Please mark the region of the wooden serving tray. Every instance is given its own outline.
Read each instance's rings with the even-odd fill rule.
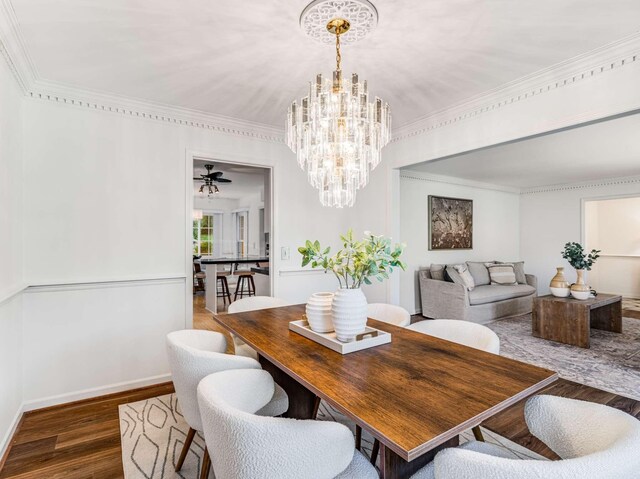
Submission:
[[[366,326],[364,332],[356,336],[356,340],[346,343],[344,343],[338,340],[335,332],[327,333],[317,333],[310,328],[306,319],[294,321],[289,322],[289,329],[311,340],[320,344],[341,354],[346,354],[370,348],[391,342],[391,334],[387,332],[374,328]]]

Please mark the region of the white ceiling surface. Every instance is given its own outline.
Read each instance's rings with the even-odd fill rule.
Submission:
[[[405,170],[418,171],[505,186],[525,188],[640,175],[640,142],[637,135],[640,130],[640,114],[629,116],[551,134],[531,139],[489,148],[441,160],[426,162],[409,166]]]
[[[230,179],[232,183],[213,183],[219,187],[220,193],[214,196],[214,198],[225,199],[242,199],[254,195],[264,189],[265,183],[269,170],[264,168],[252,167],[227,163],[219,163],[214,161],[194,160],[194,178],[198,177],[202,174],[206,174],[205,164],[213,164],[215,167],[213,171],[224,171],[223,177]],[[198,189],[204,183],[201,181],[194,181],[194,195],[199,196]]]
[[[12,0],[23,40],[40,79],[283,127],[288,105],[295,98],[304,95],[307,83],[318,72],[330,74],[335,64],[333,49],[305,37],[297,24],[307,0],[58,0]],[[378,28],[360,43],[343,48],[343,68],[346,73],[354,71],[369,80],[370,90],[391,103],[396,127],[428,115],[513,80],[604,45],[638,31],[640,0],[373,0],[380,17]]]

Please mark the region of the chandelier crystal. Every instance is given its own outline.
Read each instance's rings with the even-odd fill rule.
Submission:
[[[355,73],[349,78],[343,78],[341,67],[340,36],[350,29],[349,21],[341,18],[333,18],[327,25],[327,30],[336,35],[336,68],[331,79],[320,74],[310,83],[308,95],[292,103],[288,111],[287,128],[287,144],[297,155],[298,165],[306,171],[309,183],[319,190],[320,201],[325,206],[342,208],[355,205],[356,191],[368,184],[370,172],[381,162],[381,149],[390,141],[391,117],[389,105],[376,96],[371,102],[366,80],[361,81]]]

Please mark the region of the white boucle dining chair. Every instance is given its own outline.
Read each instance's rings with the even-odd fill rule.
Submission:
[[[373,319],[391,324],[401,327],[405,327],[409,325],[411,321],[410,313],[402,307],[394,305],[382,303],[374,303],[368,304],[367,311],[367,316]]]
[[[229,305],[227,312],[230,314],[265,309],[291,305],[291,303],[279,298],[266,296],[252,296],[254,297],[243,298],[235,301]],[[258,358],[257,352],[250,347],[245,343],[234,335],[231,334],[234,344],[234,350],[237,355],[249,357],[257,360]]]
[[[183,416],[190,428],[178,461],[175,466],[176,472],[181,469],[196,431],[202,431],[202,424],[197,401],[197,385],[206,376],[213,373],[228,370],[261,369],[260,363],[250,358],[225,354],[227,343],[223,334],[211,331],[201,330],[180,330],[167,334],[167,348],[169,364],[176,393]],[[273,395],[268,399],[258,414],[273,416],[282,414],[288,410],[288,398],[286,392],[276,384]],[[209,454],[206,449],[202,468],[203,474],[208,473],[208,466]]]
[[[543,478],[564,479],[640,479],[640,422],[635,417],[605,405],[554,396],[541,395],[530,398],[525,407],[525,419],[532,434],[542,441],[562,459],[557,461],[515,459],[499,446],[473,441],[456,448],[446,449],[437,454],[433,461],[411,477],[411,479],[539,479]]]
[[[335,422],[264,417],[254,415],[255,411],[263,407],[273,394],[274,381],[266,371],[254,370],[244,370],[237,373],[228,371],[210,375],[201,381],[198,387],[198,398],[207,447],[218,452],[211,457],[216,479],[298,479],[303,478],[326,479],[334,478],[345,479],[378,479],[377,471],[360,452],[355,450],[353,435],[347,427]]]
[[[409,329],[477,349],[496,354],[500,354],[500,341],[498,336],[488,327],[472,322],[460,320],[439,319],[419,321],[407,327]]]

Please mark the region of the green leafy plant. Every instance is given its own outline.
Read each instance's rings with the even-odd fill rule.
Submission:
[[[584,269],[587,270],[591,270],[591,267],[599,257],[600,250],[593,249],[588,255],[586,255],[582,245],[575,242],[569,242],[565,244],[564,250],[562,253],[562,257],[568,261],[571,266],[578,270]]]
[[[346,234],[340,236],[343,243],[343,249],[339,250],[334,256],[329,256],[330,251],[329,247],[323,249],[317,240],[313,242],[307,240],[304,246],[297,248],[302,256],[302,267],[310,264],[314,268],[322,268],[327,272],[332,271],[337,278],[341,288],[356,289],[363,284],[371,284],[371,277],[381,281],[388,278],[394,267],[398,267],[404,270],[407,266],[400,260],[405,244],[398,244],[392,247],[390,238],[374,235],[369,232],[365,232],[365,238],[359,241],[354,240],[351,228]]]

